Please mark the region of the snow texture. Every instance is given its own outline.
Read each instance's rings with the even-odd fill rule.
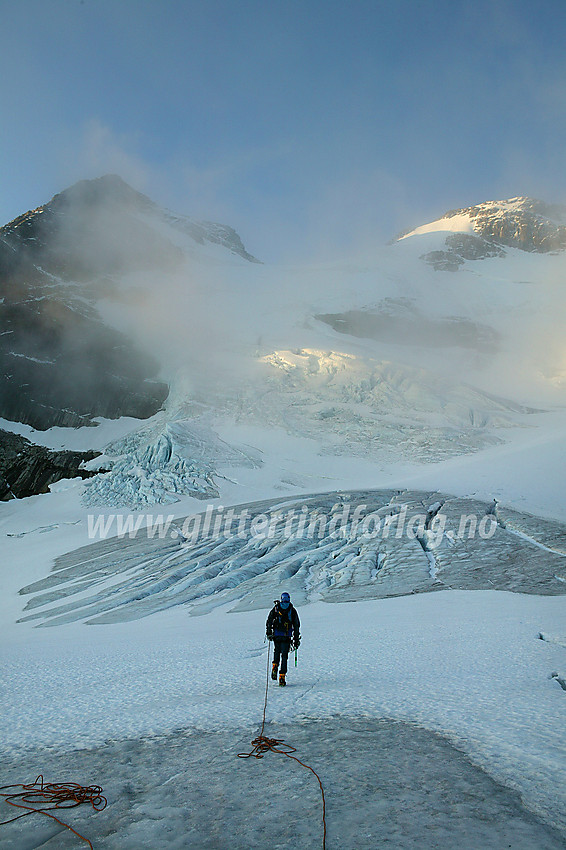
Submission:
[[[563,647],[540,640],[539,633],[563,635],[563,599],[490,591],[438,593],[334,605],[318,603],[299,607],[303,637],[296,667],[291,663],[288,688],[269,687],[266,734],[283,735],[320,772],[328,792],[329,822],[336,831],[329,847],[364,845],[376,817],[375,836],[410,846],[422,824],[417,816],[423,797],[432,794],[427,815],[439,832],[422,832],[423,847],[452,848],[455,833],[487,829],[497,843],[492,794],[508,800],[466,763],[468,759],[521,796],[522,804],[554,827],[566,830],[563,742],[566,694],[551,675],[564,655]],[[222,843],[223,832],[233,821],[250,781],[263,795],[260,807],[255,796],[242,812],[256,810],[249,828],[258,848],[267,848],[263,828],[273,835],[264,791],[285,769],[266,758],[260,763],[234,763],[225,775],[222,766],[239,752],[249,751],[260,724],[265,688],[267,645],[262,641],[266,611],[231,613],[219,608],[206,617],[188,617],[180,607],[145,620],[86,629],[78,624],[31,632],[2,646],[6,710],[0,718],[5,781],[32,781],[41,772],[51,780],[101,784],[109,794],[111,807],[87,822],[103,840],[180,845],[180,831],[198,847],[200,840]],[[273,815],[289,811],[289,790],[296,805],[307,793],[308,827],[318,836],[319,799],[315,779],[293,763]],[[500,811],[503,833],[531,848],[544,846],[545,832],[524,832],[516,803]],[[423,733],[376,723],[381,718],[408,721],[449,738],[467,759]],[[369,816],[358,821],[358,803]],[[310,720],[322,721],[317,727],[298,725]],[[220,808],[209,807],[218,795]]]
[[[98,850],[138,850],[142,847],[214,850],[229,846],[235,849],[321,847],[322,828],[320,791],[314,775],[280,755],[269,754],[260,762],[239,760],[237,754],[251,749],[244,730],[201,733],[188,730],[138,739],[109,742],[105,747],[73,752],[73,774],[97,782],[100,777],[110,777],[104,789],[110,801],[105,811],[96,816],[90,811],[71,811],[66,820],[90,839]],[[327,805],[327,848],[355,847],[359,850],[373,850],[377,846],[392,846],[400,850],[417,850],[423,847],[504,850],[558,850],[565,846],[559,833],[523,808],[518,795],[496,782],[443,738],[412,724],[366,718],[345,720],[335,717],[322,721],[270,725],[267,733],[298,747],[298,757],[315,768],[323,781]],[[78,841],[62,828],[37,815],[4,829],[4,850],[21,850],[25,847],[74,847]],[[53,776],[68,776],[67,757],[32,750],[22,761],[5,765],[4,776],[15,783],[47,762]]]

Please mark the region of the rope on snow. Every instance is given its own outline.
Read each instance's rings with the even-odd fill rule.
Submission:
[[[34,783],[0,786],[0,797],[4,797],[7,803],[17,808],[26,809],[24,813],[4,822],[0,822],[0,825],[7,824],[34,813],[41,813],[55,821],[76,835],[93,850],[93,846],[89,839],[81,835],[77,831],[50,812],[57,810],[74,808],[84,803],[90,803],[95,812],[101,811],[107,806],[107,800],[102,794],[102,788],[96,785],[90,786],[84,786],[74,783],[45,783],[43,775],[39,775]],[[8,792],[12,788],[22,790]]]
[[[297,749],[286,743],[282,739],[270,738],[264,735],[264,731],[266,720],[266,712],[268,695],[270,655],[271,647],[269,642],[267,657],[267,667],[265,697],[263,709],[263,716],[260,734],[251,741],[253,748],[249,753],[238,753],[237,758],[248,758],[253,757],[257,759],[263,758],[267,752],[272,752],[284,755],[310,771],[316,778],[320,787],[322,802],[323,841],[322,846],[323,850],[326,848],[326,835],[327,831],[326,822],[326,807],[324,789],[319,775],[312,767],[304,763],[295,754]]]

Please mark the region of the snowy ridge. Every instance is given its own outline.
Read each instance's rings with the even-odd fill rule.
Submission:
[[[470,215],[465,213],[458,213],[451,216],[448,214],[432,222],[420,226],[398,237],[399,241],[415,236],[439,232],[459,232],[471,234],[475,233],[474,223]]]
[[[162,211],[161,215],[164,221],[172,228],[190,236],[197,243],[203,245],[207,242],[227,248],[231,253],[237,255],[250,262],[257,263],[261,262],[246,250],[238,233],[231,226],[207,221],[198,221],[186,216],[180,216],[169,211]]]

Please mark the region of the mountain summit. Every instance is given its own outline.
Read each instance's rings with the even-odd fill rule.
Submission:
[[[420,235],[447,232],[444,251],[434,251],[422,256],[438,270],[455,270],[465,261],[505,255],[505,248],[517,248],[528,252],[547,253],[566,249],[566,206],[551,204],[524,196],[520,196],[505,200],[490,201],[446,212],[441,218],[400,235],[397,241]]]
[[[53,197],[48,203],[21,215],[0,230],[0,417],[45,429],[55,425],[75,427],[92,423],[93,417],[116,418],[122,416],[148,418],[160,408],[168,393],[168,385],[156,379],[160,367],[153,357],[139,350],[125,334],[102,319],[101,305],[126,303],[132,292],[132,275],[148,275],[156,287],[166,274],[182,270],[190,253],[233,258],[237,262],[259,262],[246,251],[237,233],[227,226],[176,215],[163,209],[113,174],[91,180],[83,180]]]
[[[133,265],[144,268],[162,264],[166,256],[172,264],[180,253],[175,251],[173,234],[162,233],[164,225],[189,237],[195,244],[219,245],[249,261],[258,262],[245,248],[238,234],[229,226],[174,214],[160,207],[149,198],[131,187],[116,175],[106,175],[99,178],[80,181],[53,197],[47,204],[25,213],[0,229],[0,239],[16,250],[24,249],[27,256],[40,260],[44,268],[55,265],[55,272],[73,277],[78,273],[110,273],[131,270]]]

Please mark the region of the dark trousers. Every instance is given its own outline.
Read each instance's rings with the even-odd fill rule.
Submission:
[[[274,642],[274,663],[279,667],[280,662],[280,673],[286,673],[287,671],[288,655],[290,650],[291,640],[290,638],[280,637],[274,637],[273,644]]]

